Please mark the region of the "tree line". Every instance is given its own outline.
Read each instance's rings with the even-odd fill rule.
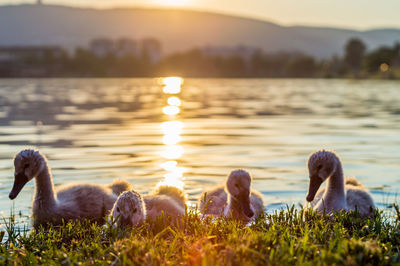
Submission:
[[[200,49],[193,49],[188,51],[171,54],[154,63],[146,53],[139,56],[127,55],[121,57],[112,53],[102,56],[97,56],[88,49],[79,48],[72,54],[65,52],[56,54],[48,53],[40,57],[32,57],[22,58],[17,62],[0,66],[0,76],[25,76],[62,77],[146,77],[175,75],[186,77],[298,77],[312,78],[314,77],[331,78],[351,77],[358,78],[378,77],[385,78],[400,78],[400,43],[396,43],[392,46],[383,46],[368,52],[366,46],[361,40],[354,38],[345,43],[343,56],[334,56],[328,59],[318,59],[307,54],[283,52],[277,53],[265,53],[260,50],[256,52],[249,58],[245,58],[238,55],[225,56],[215,55],[208,55]],[[22,71],[25,69],[33,69],[36,71]],[[10,71],[13,67],[15,71]]]

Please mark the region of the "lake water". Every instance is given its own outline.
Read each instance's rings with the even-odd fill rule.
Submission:
[[[33,194],[33,182],[29,182],[14,201],[7,199],[13,183],[13,156],[22,149],[29,147],[38,147],[48,157],[56,185],[80,182],[107,184],[117,177],[129,180],[138,192],[147,193],[161,182],[184,187],[190,204],[194,205],[203,190],[224,182],[231,169],[245,168],[254,176],[253,187],[263,193],[266,210],[272,211],[290,204],[304,203],[308,182],[308,174],[306,164],[309,154],[318,149],[334,149],[342,158],[345,175],[357,177],[371,192],[378,207],[383,208],[396,201],[400,186],[400,81],[307,80],[287,79],[186,79],[181,86],[179,79],[2,79],[0,83],[0,217],[7,217],[13,207],[20,222],[27,223]]]

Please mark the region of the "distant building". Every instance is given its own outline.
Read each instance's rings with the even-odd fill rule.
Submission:
[[[245,65],[246,71],[250,71],[251,69],[252,59],[255,54],[260,52],[262,51],[258,48],[240,45],[238,46],[206,46],[200,49],[205,56],[214,57],[238,57],[242,59]]]
[[[201,49],[204,55],[209,56],[215,56],[228,57],[237,56],[241,58],[246,62],[250,62],[251,59],[256,52],[260,51],[260,49],[258,48],[246,46],[238,45],[240,46],[235,46],[231,47],[227,46],[206,46],[202,48]]]
[[[58,65],[53,64],[53,59],[63,56],[65,52],[61,47],[55,46],[5,46],[0,48],[0,76],[16,77],[21,76],[29,77],[30,76],[48,76],[58,71]]]
[[[137,57],[140,56],[140,48],[138,42],[134,40],[126,38],[122,38],[118,40],[117,40],[114,47],[116,55],[119,57],[128,56],[128,55],[132,55]]]
[[[22,61],[25,59],[29,59],[33,58],[38,60],[45,59],[46,56],[50,57],[56,57],[60,56],[64,53],[61,47],[55,46],[5,46],[1,47],[0,45],[0,63],[10,62],[17,61]]]
[[[154,64],[160,61],[162,55],[161,50],[161,44],[158,40],[150,38],[146,38],[148,39],[143,39],[141,42],[141,53],[149,57],[151,63]]]
[[[95,39],[90,42],[90,49],[92,53],[99,57],[103,57],[109,54],[113,54],[115,50],[114,43],[114,41],[110,39],[104,38],[98,38],[100,39]]]
[[[152,64],[159,62],[161,58],[161,44],[158,40],[150,38],[143,39],[139,41],[127,38],[123,38],[116,40],[109,39],[103,38],[98,38],[100,39],[95,39],[90,42],[90,51],[95,55],[99,57],[103,57],[109,54],[117,55],[117,57],[122,57],[132,55],[138,57],[147,56]]]

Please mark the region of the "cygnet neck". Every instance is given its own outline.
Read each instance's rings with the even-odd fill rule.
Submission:
[[[339,159],[335,157],[332,159],[334,159],[336,164],[336,168],[333,174],[329,177],[327,181],[327,185],[325,195],[325,201],[329,202],[333,201],[337,202],[338,201],[344,203],[346,198],[345,191],[343,172],[342,165]]]
[[[36,207],[49,209],[52,207],[56,205],[56,197],[54,194],[54,187],[52,179],[52,175],[48,166],[46,162],[44,168],[40,171],[38,175],[35,179],[35,200],[38,204],[38,206]]]

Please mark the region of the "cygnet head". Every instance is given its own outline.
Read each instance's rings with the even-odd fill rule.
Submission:
[[[321,150],[313,153],[310,157],[308,161],[309,179],[310,177],[309,189],[308,194],[306,198],[308,202],[312,202],[318,190],[322,183],[332,175],[336,171],[339,159],[334,152],[330,151]]]
[[[9,198],[12,199],[16,198],[24,186],[28,182],[39,175],[46,167],[47,163],[46,157],[37,150],[27,149],[20,152],[15,156],[14,161],[15,172],[14,174],[15,178],[13,187],[9,195]]]
[[[239,202],[244,213],[244,214],[250,218],[254,215],[254,213],[251,208],[250,203],[250,194],[251,176],[247,171],[239,169],[240,170],[235,170],[231,172],[229,176],[226,184],[226,188],[229,194],[238,202]]]
[[[146,217],[146,213],[145,204],[140,194],[132,190],[130,191],[126,191],[122,193],[114,204],[111,214],[112,218],[117,222],[119,226],[124,227],[130,226],[131,227],[139,225],[143,223]]]

